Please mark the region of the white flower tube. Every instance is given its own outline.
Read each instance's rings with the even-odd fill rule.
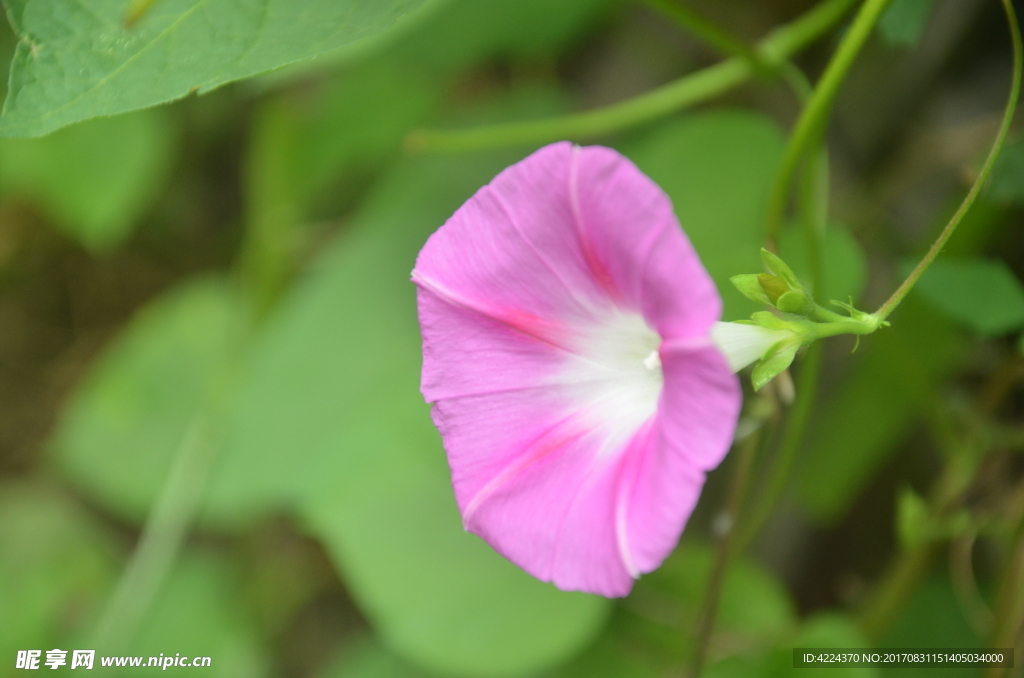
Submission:
[[[792,332],[784,330],[772,330],[756,325],[727,322],[716,322],[711,331],[711,336],[714,343],[725,356],[731,369],[736,372],[762,358],[769,349],[780,341],[794,336]]]

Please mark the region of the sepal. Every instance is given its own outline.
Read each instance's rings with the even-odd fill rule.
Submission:
[[[758,274],[742,274],[731,277],[730,281],[739,292],[749,299],[755,302],[769,305],[773,304],[767,295],[761,285]]]
[[[761,258],[765,265],[772,273],[781,278],[788,284],[791,289],[804,289],[794,272],[778,256],[766,249],[761,248]]]
[[[773,306],[783,312],[797,315],[810,316],[815,312],[816,306],[811,295],[788,266],[776,255],[763,248],[761,254],[764,263],[771,273],[734,275],[729,281],[746,297],[755,302]]]
[[[752,382],[755,392],[759,390],[791,365],[799,348],[799,344],[780,347],[768,357],[764,359],[753,369]]]

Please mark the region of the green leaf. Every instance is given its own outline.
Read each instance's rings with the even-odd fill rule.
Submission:
[[[82,634],[95,619],[117,574],[118,555],[112,535],[106,533],[81,505],[51,487],[32,481],[18,483],[6,482],[0,486],[0,611],[0,657],[13,658],[17,650],[66,647],[71,638]],[[14,664],[4,666],[3,675]]]
[[[225,0],[161,0],[152,4],[135,24],[126,26],[126,0],[93,0],[87,5],[47,0],[5,0],[8,17],[20,39],[12,64],[9,92],[0,121],[0,136],[38,136],[87,118],[116,114],[178,99],[192,92],[202,93],[229,82],[262,73],[287,64],[344,48],[352,51],[395,23],[408,24],[431,3],[426,0],[261,0],[244,4]]]
[[[996,201],[1019,204],[1024,203],[1024,139],[1019,139],[1010,143],[1005,144],[1001,150],[991,175],[988,186],[989,196]]]
[[[874,667],[866,668],[811,667],[793,668],[793,648],[835,648],[864,649],[872,646],[859,630],[854,620],[838,614],[826,613],[811,617],[803,623],[798,633],[776,648],[766,666],[767,670],[764,675],[774,678],[802,677],[813,678],[879,678],[881,672]]]
[[[645,653],[643,648],[638,647],[634,639],[616,629],[614,620],[606,630],[592,643],[590,647],[567,663],[541,674],[536,678],[660,678],[665,675],[663,671],[659,671],[652,659],[664,661],[662,657],[654,658]]]
[[[408,664],[370,637],[358,637],[347,641],[338,655],[324,671],[318,674],[318,678],[430,678],[430,675]]]
[[[716,283],[724,301],[723,318],[727,320],[745,318],[761,307],[743,297],[729,282],[730,277],[743,272],[760,271],[762,266],[759,254],[764,236],[764,217],[768,195],[784,146],[784,139],[775,124],[764,116],[748,112],[725,110],[690,115],[657,128],[622,150],[663,188],[672,200],[681,224]]]
[[[194,675],[198,672],[216,672],[258,678],[269,675],[269,660],[264,649],[265,643],[243,611],[244,605],[237,587],[238,575],[231,563],[215,551],[187,551],[175,568],[139,629],[139,635],[129,654],[146,658],[163,656],[211,657],[210,668],[194,667],[161,667],[160,675]],[[145,666],[138,668],[123,668],[116,670],[123,675],[153,676],[154,668]],[[97,648],[96,666],[100,655],[105,654],[102,648]]]
[[[793,648],[838,648],[863,649],[872,646],[860,632],[854,620],[842,615],[826,613],[809,617],[795,630],[791,626],[783,637],[776,636],[775,647],[766,648],[749,648],[722,661],[710,664],[702,676],[706,678],[784,678],[808,675],[818,678],[837,676],[848,678],[879,678],[880,672],[873,668],[841,668],[833,666],[826,668],[793,668]]]
[[[826,304],[831,300],[858,299],[863,291],[867,276],[867,263],[863,250],[847,229],[838,225],[832,225],[826,230],[821,252],[823,287],[821,291],[813,290],[816,301],[821,304]],[[786,228],[779,239],[779,251],[801,281],[810,284],[811,276],[810,261],[803,232],[798,228]]]
[[[716,622],[717,632],[730,636],[742,644],[772,642],[789,634],[796,626],[795,607],[782,583],[763,567],[746,558],[731,560],[724,580]],[[674,622],[684,627],[695,622],[705,594],[715,555],[710,545],[686,538],[660,569],[642,578],[637,584],[630,601],[639,607],[649,606],[664,616],[670,609],[681,618]]]
[[[166,179],[171,168],[174,131],[167,116],[158,111],[146,111],[115,118],[102,118],[64,129],[44,139],[0,139],[0,192],[35,200],[48,219],[93,252],[104,252],[118,245],[127,237]]]
[[[952,370],[954,358],[963,350],[963,343],[949,324],[939,315],[924,306],[911,295],[893,316],[893,327],[881,330],[863,340],[861,349],[842,387],[827,399],[822,410],[813,417],[801,463],[800,491],[804,504],[822,520],[836,520],[871,476],[885,461],[901,435],[932,398],[939,383]]]
[[[912,47],[917,44],[924,29],[934,4],[934,0],[893,0],[879,19],[879,30],[888,44],[896,46]]]
[[[982,647],[986,639],[978,637],[965,616],[965,609],[948,579],[943,576],[931,576],[920,583],[902,614],[879,644],[880,647]],[[934,669],[918,669],[907,667],[888,673],[920,678],[935,674]],[[956,678],[965,678],[978,675],[976,671],[968,667],[959,669],[951,667],[942,671]]]
[[[446,472],[442,470],[393,461],[381,470],[364,474],[356,486],[306,509],[313,533],[323,539],[360,606],[391,648],[431,670],[459,675],[498,676],[529,674],[567,659],[597,634],[606,616],[608,601],[594,596],[563,592],[536,580],[507,561],[476,536],[464,532]]]
[[[1009,267],[1000,260],[975,258],[967,259],[947,259],[941,258],[932,263],[915,286],[915,290],[937,309],[952,320],[967,326],[979,334],[986,337],[997,336],[1021,329],[1024,325],[1024,288]],[[908,274],[913,264],[907,261],[902,269]]]
[[[113,511],[132,520],[142,520],[165,481],[177,448],[199,410],[213,402],[237,351],[246,318],[245,309],[228,282],[216,279],[194,281],[175,289],[143,308],[95,365],[66,406],[49,446],[61,468],[79,487]]]

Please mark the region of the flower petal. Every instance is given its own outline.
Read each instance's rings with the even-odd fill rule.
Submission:
[[[423,389],[448,453],[456,496],[466,526],[528,572],[563,588],[614,596],[627,594],[635,577],[656,567],[674,546],[700,492],[706,470],[718,463],[728,447],[739,406],[739,383],[708,335],[721,310],[717,292],[675,219],[669,199],[630,162],[610,149],[575,147],[562,143],[549,146],[504,171],[469,200],[424,246],[414,271],[424,344]]]
[[[627,159],[610,149],[599,147],[578,148],[563,142],[544,147],[525,160],[506,169],[462,206],[422,248],[413,276],[417,284],[442,286],[461,298],[496,309],[511,309],[530,318],[558,319],[567,326],[606,312],[611,305],[642,312],[649,325],[664,337],[705,335],[721,313],[718,293],[677,221],[668,197]]]
[[[642,573],[655,569],[674,548],[699,497],[706,471],[718,466],[730,447],[740,408],[741,396],[738,381],[729,371],[722,356],[714,347],[681,351],[661,351],[665,382],[651,443],[642,454],[629,459],[621,491],[622,499],[618,521],[621,538],[637,570]]]
[[[609,596],[624,596],[631,588],[634,575],[621,549],[615,527],[620,477],[631,446],[644,435],[618,437],[604,427],[596,427],[584,412],[568,412],[545,390],[537,393],[522,391],[504,396],[496,408],[494,396],[472,397],[442,401],[434,407],[433,416],[446,441],[457,499],[467,529],[481,536],[508,559],[536,577],[567,590],[583,590]],[[609,440],[620,441],[609,450]]]
[[[721,315],[721,301],[715,286],[679,225],[669,199],[659,187],[633,164],[611,149],[593,146],[575,149],[572,167],[576,175],[571,184],[582,239],[592,250],[592,258],[600,264],[631,307],[641,310],[645,319],[664,338],[706,336],[711,326]]]

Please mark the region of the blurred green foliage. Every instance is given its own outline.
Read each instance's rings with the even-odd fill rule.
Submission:
[[[253,622],[246,614],[240,599],[236,567],[219,554],[195,550],[185,554],[165,585],[146,622],[139,630],[136,642],[128,649],[121,650],[126,654],[150,656],[209,656],[216,675],[243,675],[258,678],[269,674],[269,658]],[[197,672],[194,667],[169,667],[161,670],[169,675],[184,675]],[[143,675],[152,672],[152,668],[120,669],[125,675]],[[96,654],[105,654],[100,646]]]
[[[0,485],[0,676],[10,675],[17,649],[91,648],[93,630],[194,429],[203,421],[205,471],[191,478],[199,504],[177,507],[195,533],[171,549],[170,573],[124,653],[210,655],[215,675],[404,678],[499,676],[644,678],[665,675],[689,660],[714,560],[713,529],[730,463],[713,474],[681,547],[622,602],[563,592],[530,578],[461,527],[441,443],[419,391],[420,343],[411,270],[423,241],[484,183],[535,148],[435,157],[408,157],[402,142],[416,128],[539,118],[624,97],[710,62],[713,56],[658,14],[616,0],[389,0],[382,2],[159,0],[151,4],[109,0],[91,4],[4,0],[18,38],[0,135],[51,135],[0,142],[0,441],[18,441],[32,425],[41,432],[30,445],[3,442]],[[829,345],[821,390],[784,504],[751,554],[738,555],[727,568],[704,677],[771,678],[791,675],[793,646],[976,645],[984,642],[965,621],[963,571],[950,578],[928,564],[884,637],[867,637],[857,618],[873,585],[921,544],[940,544],[984,523],[974,575],[990,590],[1019,516],[1021,364],[1010,339],[1024,327],[1019,211],[1024,195],[1023,146],[1008,146],[983,201],[885,330],[864,340],[855,356],[843,339]],[[724,319],[735,321],[761,309],[732,289],[729,276],[760,271],[766,204],[793,114],[794,97],[766,74],[758,82],[715,105],[600,140],[622,151],[662,186],[724,298]],[[816,299],[878,303],[898,281],[894,265],[927,245],[979,149],[972,147],[945,166],[941,182],[923,170],[942,159],[903,127],[875,143],[901,148],[889,156],[836,129],[834,209],[822,240],[823,283]],[[894,0],[880,22],[882,59],[921,40],[933,2]],[[789,3],[736,2],[702,5],[713,20],[764,33],[794,11]],[[954,455],[930,443],[951,431],[966,437],[971,474],[937,517],[932,499]],[[779,254],[807,281],[811,267],[805,234],[794,225],[779,238]],[[755,483],[776,453],[786,393],[774,392]],[[52,382],[51,401],[32,401],[44,423],[6,413]],[[845,112],[854,118],[891,105],[881,89]],[[164,108],[146,108],[256,74],[260,77]],[[949,78],[936,51],[926,72],[942,92]],[[823,56],[811,53],[799,64],[819,73]],[[913,193],[922,176],[940,188]],[[971,112],[981,91],[964,86]],[[876,678],[873,668],[837,672]],[[897,191],[914,194],[893,209]]]
[[[934,0],[893,0],[880,19],[879,24],[879,30],[887,42],[893,45],[908,47],[912,47],[917,44],[924,30],[934,4]]]
[[[974,259],[943,259],[938,261],[926,271],[915,289],[932,305],[952,320],[963,324],[983,336],[997,336],[1021,329],[1024,325],[1024,289],[1010,268],[1002,260]],[[911,268],[905,265],[904,270]]]
[[[79,636],[94,619],[116,577],[120,554],[116,543],[97,520],[58,488],[40,481],[26,480],[18,483],[5,483],[0,489],[0,608],[5,611],[0,617],[0,653],[5,659],[0,675],[7,675],[13,666],[7,659],[15,656],[17,650],[44,645],[48,647],[65,647],[72,638]]]
[[[1024,203],[1024,140],[1017,140],[1007,144],[998,158],[989,186],[989,196],[996,201]]]
[[[7,139],[0,141],[0,191],[23,195],[34,200],[53,222],[93,252],[104,253],[123,243],[140,217],[151,205],[157,193],[166,181],[174,158],[175,131],[169,116],[163,110],[151,110],[116,118],[103,118],[73,126],[42,139],[33,140]]]
[[[902,305],[899,316],[900,332],[883,333],[871,338],[841,389],[833,393],[811,425],[806,463],[801,470],[800,492],[803,503],[820,518],[838,520],[864,485],[895,450],[900,438],[923,410],[933,404],[936,387],[954,368],[953,360],[963,351],[963,341],[940,316],[911,299]]]
[[[51,450],[67,475],[111,509],[129,520],[142,521],[161,490],[188,429],[202,410],[213,407],[213,399],[238,348],[244,324],[243,308],[230,284],[220,279],[193,280],[161,297],[142,311],[97,364],[92,376],[83,382],[68,407],[51,441]]]

